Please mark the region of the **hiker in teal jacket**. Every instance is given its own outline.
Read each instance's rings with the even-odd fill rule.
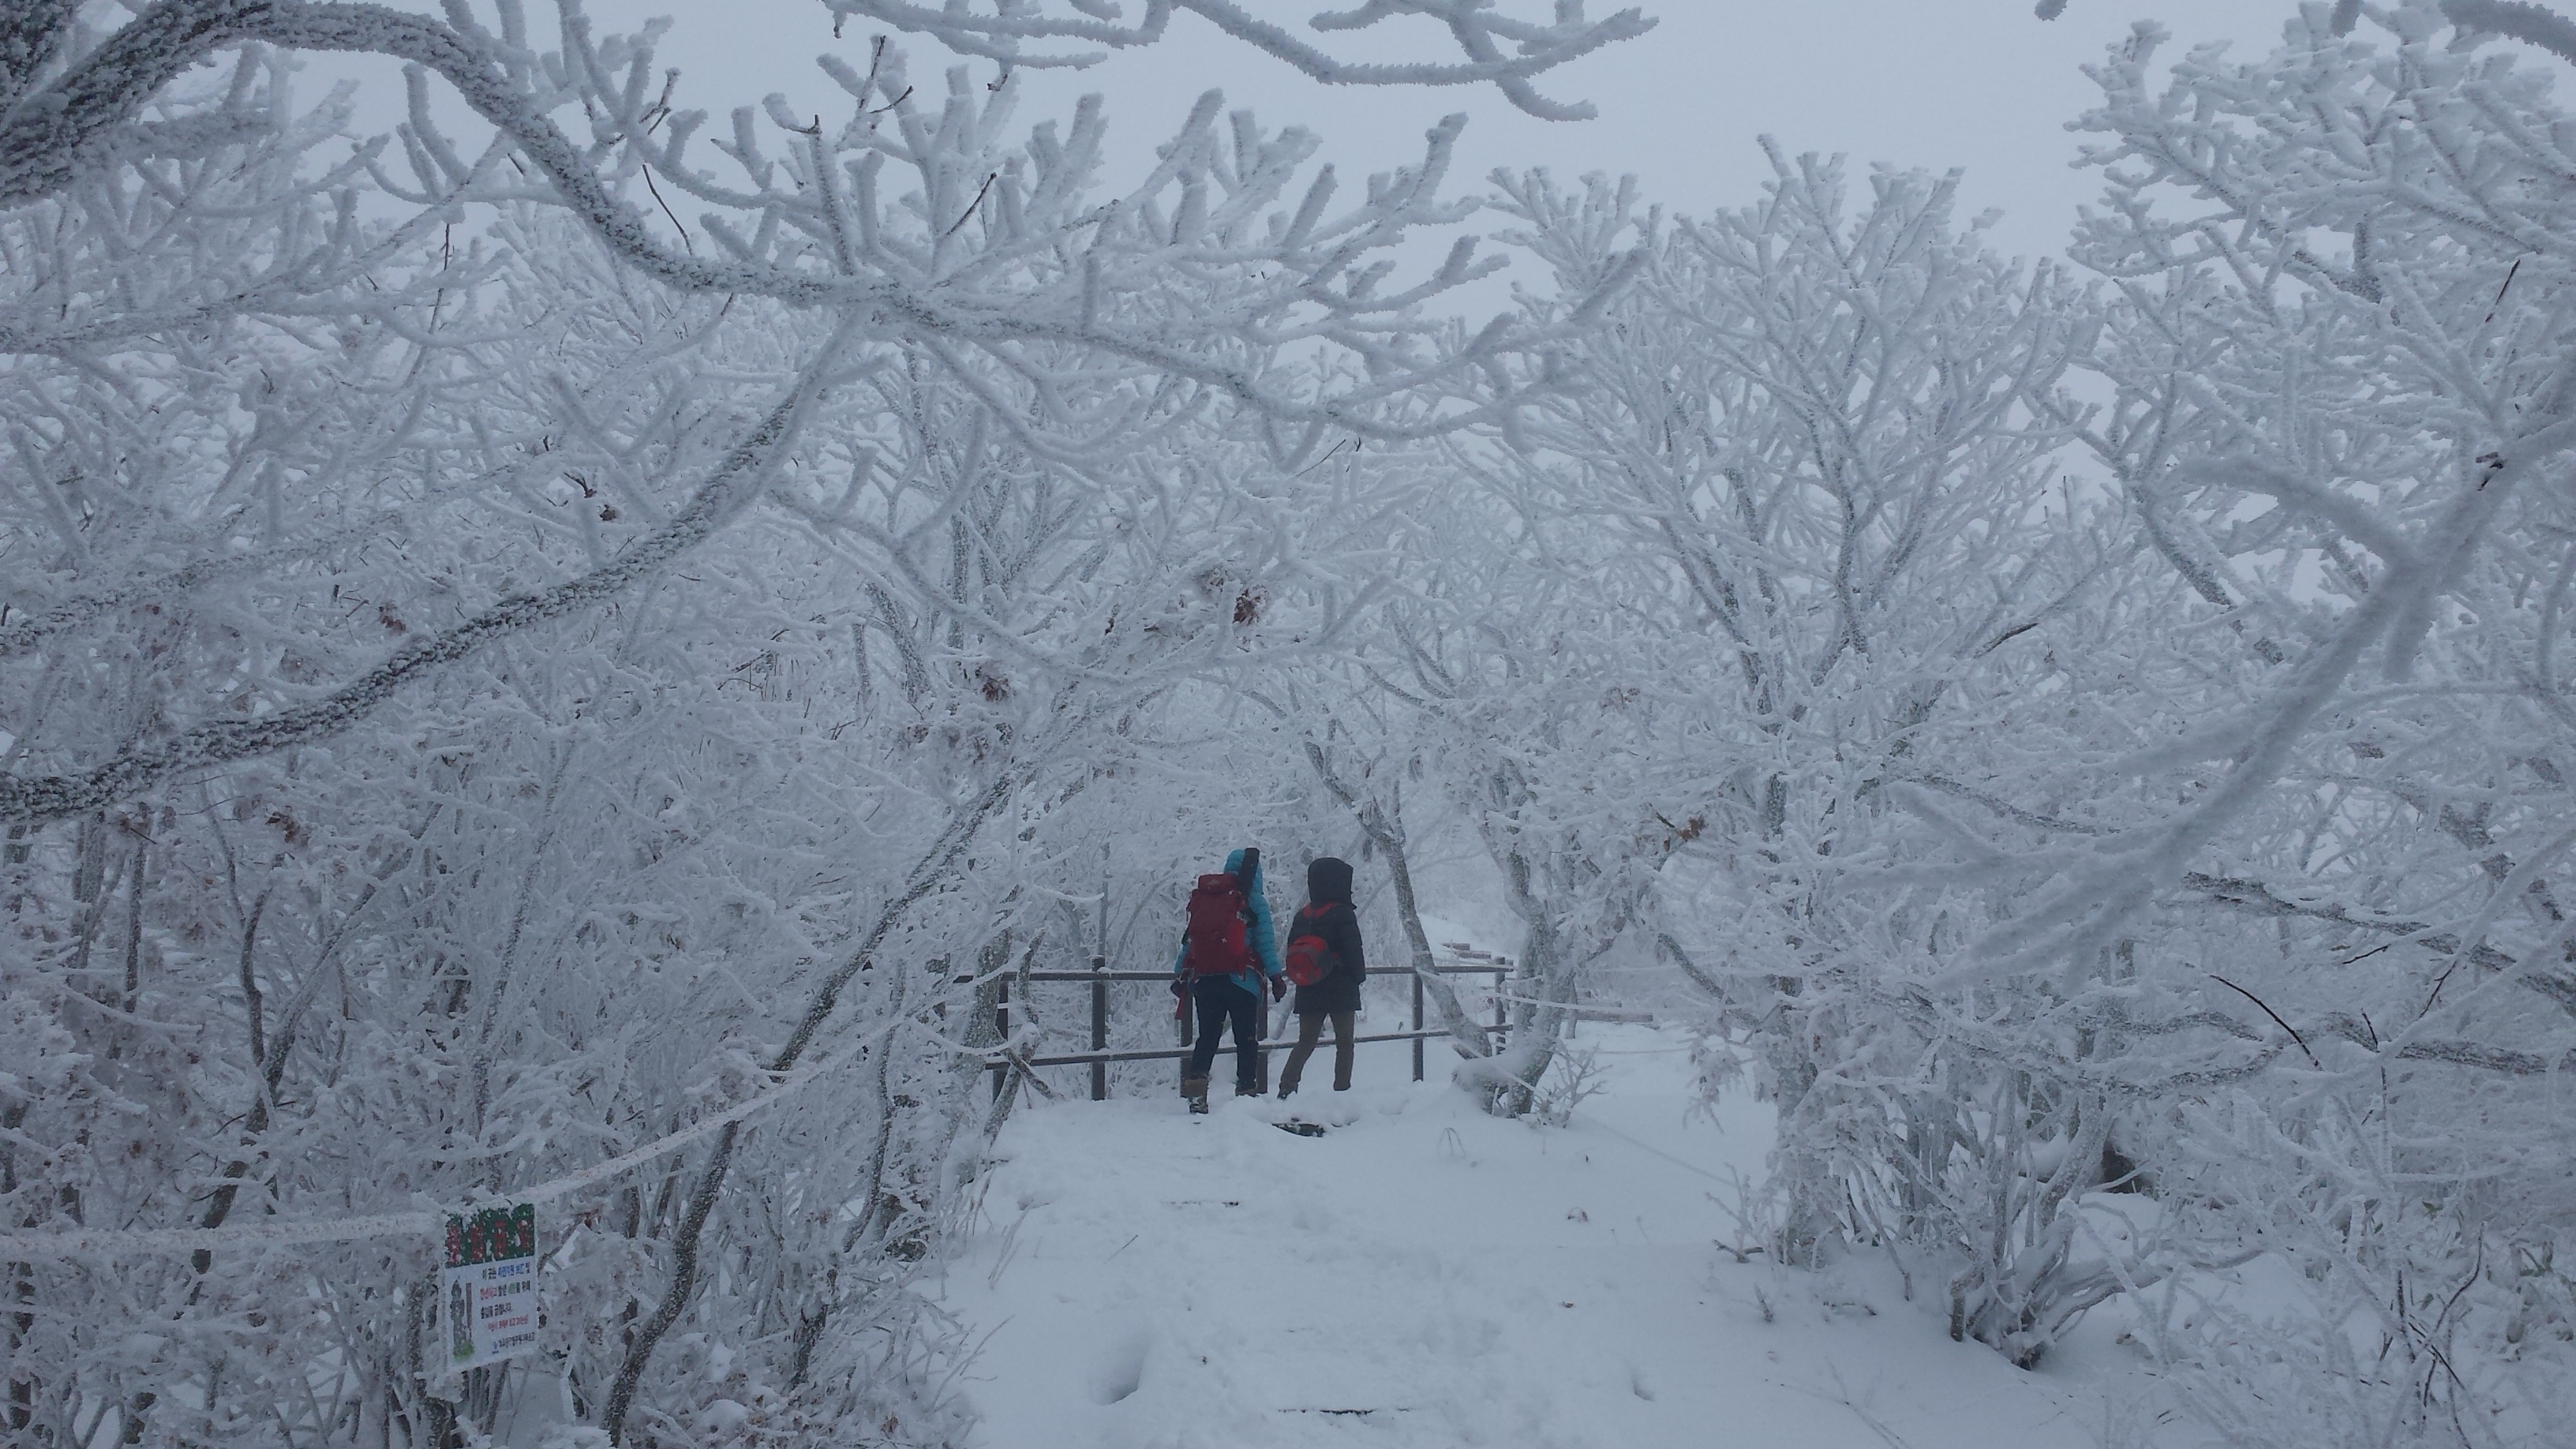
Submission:
[[[1261,975],[1243,971],[1227,978],[1257,997],[1264,989],[1264,978],[1275,983],[1283,977],[1284,968],[1275,940],[1272,914],[1262,888],[1261,864],[1255,851],[1250,879],[1243,884],[1249,905],[1247,935],[1259,961]],[[1229,853],[1224,866],[1225,872],[1243,879],[1246,850],[1239,848]],[[1172,966],[1175,976],[1186,979],[1187,941],[1185,934]]]
[[[1261,1090],[1259,1051],[1265,987],[1274,998],[1286,995],[1284,967],[1277,948],[1271,913],[1263,891],[1258,851],[1238,849],[1228,855],[1224,872],[1235,877],[1245,897],[1244,937],[1253,957],[1252,968],[1225,974],[1195,974],[1189,970],[1189,942],[1186,933],[1174,960],[1175,992],[1186,995],[1184,1010],[1195,1009],[1198,1032],[1181,1087],[1194,1112],[1204,1112],[1208,1080],[1224,1028],[1231,1023],[1237,1050],[1237,1095],[1255,1095]]]

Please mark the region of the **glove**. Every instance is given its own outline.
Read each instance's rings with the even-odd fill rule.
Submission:
[[[1284,977],[1272,977],[1271,982],[1271,994],[1274,1002],[1286,999],[1288,984]]]

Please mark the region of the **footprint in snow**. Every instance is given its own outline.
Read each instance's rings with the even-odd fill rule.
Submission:
[[[1090,1397],[1094,1403],[1105,1407],[1125,1400],[1139,1390],[1152,1342],[1150,1331],[1141,1326],[1130,1326],[1122,1332],[1111,1334],[1089,1374]]]

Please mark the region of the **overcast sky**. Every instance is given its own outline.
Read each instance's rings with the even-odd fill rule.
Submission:
[[[1542,122],[1517,112],[1489,89],[1324,88],[1189,16],[1176,17],[1166,43],[1077,72],[1032,74],[1023,123],[1062,113],[1086,90],[1106,93],[1116,153],[1139,168],[1200,92],[1213,86],[1272,125],[1301,123],[1323,135],[1326,153],[1346,174],[1381,169],[1418,155],[1423,131],[1446,112],[1472,116],[1452,186],[1479,189],[1493,166],[1543,165],[1569,178],[1591,171],[1638,174],[1651,200],[1694,214],[1753,200],[1766,170],[1755,138],[1771,133],[1791,152],[1847,153],[1855,162],[1965,169],[1968,210],[2003,209],[1999,244],[2020,255],[2057,250],[2093,180],[2069,168],[2078,140],[2064,129],[2096,96],[2081,70],[2140,18],[2159,19],[2175,36],[2169,56],[2198,41],[2228,39],[2248,53],[2270,48],[2294,0],[2072,0],[2058,21],[2036,21],[2030,0],[1640,0],[1658,29],[1544,78],[1550,96],[1594,101],[1601,115],[1590,122]],[[683,71],[679,103],[718,115],[778,90],[807,110],[834,109],[813,55],[836,44],[819,0],[590,0],[599,31],[627,30],[650,15],[674,17],[660,60]],[[367,74],[370,125],[389,125],[401,103],[389,68]],[[1418,22],[1386,26],[1373,51],[1402,40],[1420,54],[1437,53],[1446,35]],[[950,57],[919,39],[909,42],[915,81],[935,89]],[[1244,0],[1255,13],[1300,26],[1324,0]],[[854,24],[838,46],[864,69],[868,33]],[[1523,14],[1543,14],[1546,0],[1500,0]],[[1616,6],[1593,0],[1596,17]]]

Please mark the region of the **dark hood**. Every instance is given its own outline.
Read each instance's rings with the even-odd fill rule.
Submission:
[[[1333,902],[1352,902],[1353,868],[1347,861],[1332,857],[1319,857],[1310,864],[1308,871],[1309,899],[1318,904]]]

